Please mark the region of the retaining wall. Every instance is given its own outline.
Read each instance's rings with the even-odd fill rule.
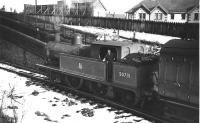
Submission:
[[[13,63],[25,66],[25,67],[34,68],[36,67],[35,64],[44,64],[45,62],[45,60],[40,57],[37,56],[29,52],[28,52],[21,48],[15,45],[14,44],[4,40],[0,39],[0,59],[1,61],[5,61],[11,63]]]

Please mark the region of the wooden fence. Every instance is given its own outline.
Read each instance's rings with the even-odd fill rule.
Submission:
[[[106,28],[112,29],[111,28],[115,29],[131,31],[144,32],[148,33],[165,35],[169,36],[180,37],[184,39],[199,39],[199,23],[171,23],[165,22],[145,21],[136,20],[124,19],[113,18],[93,17],[86,17],[68,16],[62,17],[62,16],[42,15],[34,15],[38,18],[42,19],[46,21],[51,22],[58,20],[62,21],[62,23],[72,25],[91,26]]]
[[[107,18],[89,17],[71,17],[69,16],[64,18],[65,19],[64,22],[65,24],[69,24],[85,26],[91,26],[107,28],[112,28],[122,30],[133,31],[150,33],[154,34],[158,34],[172,36],[184,38],[197,39],[199,39],[199,23],[195,24],[196,23],[173,23],[159,22],[147,21],[131,20],[125,19]]]
[[[68,16],[62,17],[64,16],[48,15],[24,15],[24,20],[29,22],[35,23],[35,21],[48,24],[49,22],[49,25],[53,26],[52,23],[56,24],[61,23],[72,25],[91,26],[113,29],[125,30],[130,31],[144,32],[148,33],[165,35],[169,36],[180,37],[184,39],[194,39],[199,40],[199,23],[169,23],[165,22],[145,21],[136,20],[124,19],[112,18],[94,17],[90,17],[72,16]],[[40,21],[44,19],[44,22]],[[34,19],[37,18],[38,20]]]
[[[51,21],[46,21],[43,19],[35,18],[35,17],[22,14],[20,14],[9,12],[4,12],[0,11],[0,17],[9,18],[16,21],[23,22],[25,24],[32,25],[30,26],[40,27],[40,28],[45,30],[46,31],[50,31],[50,32],[55,30],[54,23],[50,22]],[[0,20],[0,24],[1,22],[3,20]]]

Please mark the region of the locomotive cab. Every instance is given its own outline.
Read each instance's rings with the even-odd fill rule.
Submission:
[[[112,52],[115,58],[117,62],[118,61],[122,59],[126,56],[130,54],[131,53],[136,53],[140,52],[142,46],[143,50],[144,44],[136,43],[134,43],[130,41],[116,41],[108,40],[104,40],[102,41],[97,41],[92,43],[91,45],[92,49],[91,56],[92,58],[99,59],[103,60],[103,59],[105,56],[108,50],[111,50],[111,54]]]

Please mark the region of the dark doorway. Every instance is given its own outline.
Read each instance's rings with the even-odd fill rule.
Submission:
[[[111,50],[111,52],[114,56],[115,59],[117,59],[117,52],[115,48],[111,47],[101,47],[99,51],[100,54],[99,55],[101,60],[103,60],[104,59],[106,55],[108,50]]]

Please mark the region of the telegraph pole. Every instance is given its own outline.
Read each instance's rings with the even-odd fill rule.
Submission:
[[[63,11],[62,14],[63,23],[64,23],[66,12],[66,0],[63,0],[62,11]]]
[[[35,0],[35,13],[36,15],[36,10],[37,4],[37,0]]]
[[[35,0],[35,16],[37,13],[37,9],[36,11],[37,7],[37,0]],[[37,17],[35,20],[35,27],[37,24],[36,25],[37,22]]]
[[[66,2],[67,1],[63,0],[63,10],[62,8],[63,12],[63,15],[62,15],[64,18],[66,9],[65,6]]]

